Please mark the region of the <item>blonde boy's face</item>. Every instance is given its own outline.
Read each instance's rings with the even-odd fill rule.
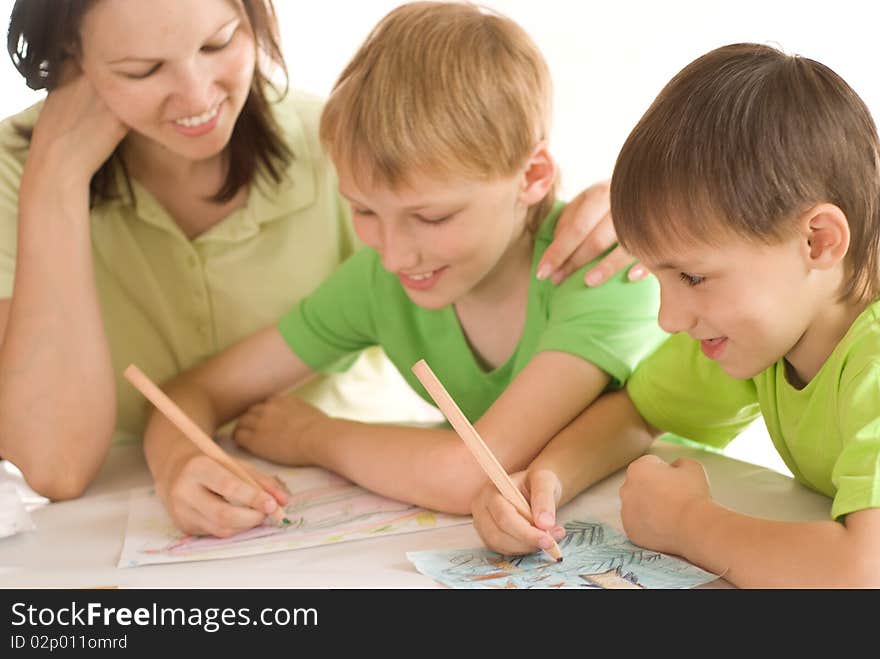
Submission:
[[[384,268],[397,276],[412,302],[427,309],[439,309],[454,303],[490,285],[514,245],[521,245],[526,229],[525,221],[527,208],[520,200],[519,176],[488,181],[460,180],[447,181],[416,175],[409,185],[394,189],[355,179],[342,168],[340,172],[340,191],[351,205],[355,230],[360,239],[379,254]]]
[[[685,332],[700,342],[702,351],[732,377],[744,379],[753,377],[795,350],[809,328],[819,308],[809,270],[803,262],[801,238],[795,237],[780,244],[769,246],[752,243],[731,236],[722,246],[692,245],[666,249],[658,256],[640,259],[657,277],[661,287],[660,325],[669,333]]]

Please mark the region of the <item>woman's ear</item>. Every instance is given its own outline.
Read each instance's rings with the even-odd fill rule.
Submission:
[[[805,253],[809,267],[822,270],[830,269],[840,263],[848,252],[851,236],[848,221],[843,211],[833,204],[824,203],[813,207],[802,215],[799,225],[799,230],[805,241]]]
[[[547,141],[541,141],[531,154],[525,168],[521,184],[520,200],[525,206],[530,207],[540,202],[552,189],[556,181],[558,171],[556,163],[549,151]]]

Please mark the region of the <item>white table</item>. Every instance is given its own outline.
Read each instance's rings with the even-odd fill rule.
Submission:
[[[114,447],[99,477],[80,500],[41,505],[31,512],[38,529],[0,540],[0,587],[32,588],[36,587],[211,588],[443,588],[417,571],[405,556],[408,551],[466,548],[482,544],[471,524],[433,530],[241,558],[117,569],[126,526],[130,488],[150,485],[150,477],[139,445]],[[753,515],[784,520],[828,519],[831,501],[777,472],[722,456],[660,441],[650,451],[669,461],[681,456],[698,458],[706,467],[716,500],[730,508]],[[622,470],[580,495],[560,511],[560,519],[597,518],[621,530],[618,491],[624,476]],[[726,582],[717,581],[711,587],[730,587]]]

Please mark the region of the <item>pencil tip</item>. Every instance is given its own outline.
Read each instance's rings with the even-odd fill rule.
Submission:
[[[291,524],[291,520],[290,522],[289,518],[286,517],[282,519],[282,524],[286,526]]]
[[[563,557],[559,557],[557,560],[557,563],[559,563],[563,562]]]

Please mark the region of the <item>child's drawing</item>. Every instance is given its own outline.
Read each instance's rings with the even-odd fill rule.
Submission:
[[[718,578],[678,558],[646,550],[630,543],[624,536],[604,524],[588,521],[573,521],[565,524],[567,534],[559,544],[564,561],[557,563],[542,552],[520,557],[504,557],[485,548],[480,548],[435,552],[411,552],[406,554],[419,571],[450,587],[457,588],[690,588]]]
[[[140,565],[226,558],[301,548],[386,535],[412,532],[470,522],[470,518],[440,514],[371,493],[336,475],[319,468],[287,468],[276,474],[287,486],[291,494],[285,510],[291,525],[283,527],[264,525],[227,539],[185,536],[177,530],[152,489],[132,493],[127,531],[119,567],[135,567]]]

